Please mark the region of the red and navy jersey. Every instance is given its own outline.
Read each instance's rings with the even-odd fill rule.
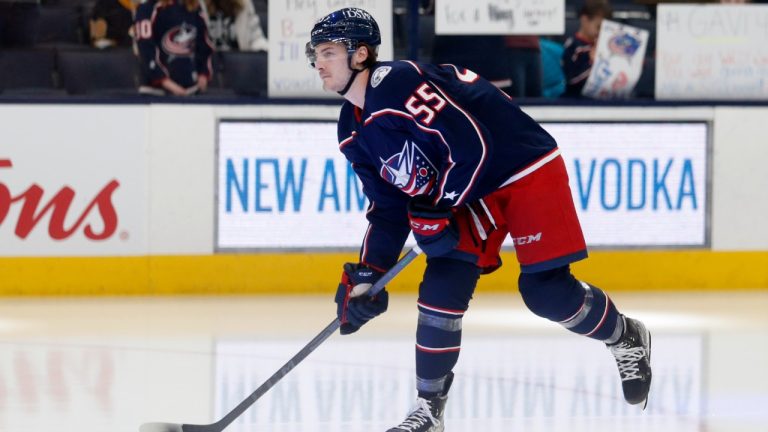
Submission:
[[[364,191],[371,203],[367,215],[370,224],[361,249],[361,261],[378,268],[388,268],[395,263],[409,232],[406,205],[411,196],[429,195],[437,207],[450,208],[472,202],[496,190],[514,175],[556,147],[556,142],[540,125],[527,115],[504,93],[472,71],[450,65],[429,65],[405,61],[377,63],[371,70],[362,111],[347,101],[342,107],[338,128],[340,148],[363,183]]]
[[[588,41],[578,33],[566,40],[561,60],[561,63],[566,82],[566,87],[564,96],[573,97],[581,97],[582,90],[590,74],[593,62],[591,58],[590,53],[594,47],[593,43]]]
[[[169,78],[181,86],[187,88],[196,84],[198,75],[212,76],[211,58],[213,50],[208,33],[206,21],[200,8],[189,11],[182,0],[172,0],[165,2],[154,0],[147,0],[138,6],[136,10],[134,32],[141,61],[144,83],[148,85],[158,86],[163,79]]]

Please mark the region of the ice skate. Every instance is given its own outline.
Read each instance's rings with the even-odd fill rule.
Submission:
[[[393,428],[387,430],[387,432],[444,432],[444,423],[443,418],[445,405],[447,401],[447,394],[454,374],[450,373],[446,381],[443,392],[429,399],[418,397],[414,408],[401,424]]]
[[[616,360],[622,382],[624,396],[627,402],[634,405],[643,403],[643,410],[646,406],[652,377],[650,362],[651,348],[651,335],[642,322],[624,316],[625,330],[623,335],[615,344],[607,345]]]

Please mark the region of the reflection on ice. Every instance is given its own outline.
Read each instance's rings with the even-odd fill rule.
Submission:
[[[500,337],[465,341],[446,411],[447,424],[475,429],[479,421],[489,431],[503,431],[516,424],[527,429],[539,424],[546,428],[588,422],[650,424],[672,421],[679,430],[695,430],[703,411],[702,387],[703,339],[701,335],[655,336],[653,356],[654,378],[649,406],[645,412],[624,402],[614,360],[601,344],[569,335],[558,337]],[[279,431],[292,425],[306,432],[343,429],[349,423],[377,425],[384,430],[400,421],[414,399],[413,342],[407,339],[341,340],[336,339],[317,351],[311,360],[299,366],[260,400],[232,426],[233,431]],[[288,358],[301,347],[300,343],[280,341],[267,342],[222,340],[216,343],[215,416],[221,417],[271,375],[281,364],[278,358]]]

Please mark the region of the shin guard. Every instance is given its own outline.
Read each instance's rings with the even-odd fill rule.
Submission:
[[[429,397],[442,391],[445,384],[445,380],[457,362],[460,350],[463,311],[456,310],[438,309],[420,302],[416,342],[416,361],[417,389],[421,397]]]
[[[430,258],[420,287],[418,304],[419,316],[416,339],[416,361],[417,389],[421,397],[429,398],[442,391],[447,377],[457,362],[460,350],[462,330],[462,317],[467,309],[480,273],[479,269],[474,264],[463,261],[445,258]]]
[[[534,273],[521,273],[519,281],[519,286],[523,299],[530,310],[540,316],[559,323],[569,330],[582,335],[608,343],[615,342],[620,337],[623,330],[623,323],[617,310],[607,295],[600,289],[584,282],[578,281],[570,272],[570,268],[566,266],[544,272]]]

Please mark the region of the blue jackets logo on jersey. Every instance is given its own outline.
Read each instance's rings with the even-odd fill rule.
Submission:
[[[197,35],[197,30],[194,26],[184,23],[181,24],[183,25],[174,27],[164,34],[162,41],[162,48],[168,55],[182,57],[188,57],[193,55],[195,42]]]
[[[437,169],[415,143],[406,141],[401,152],[396,154],[385,160],[380,158],[382,165],[380,172],[381,177],[390,183],[396,186],[408,195],[413,196],[430,193],[437,177]]]
[[[371,86],[375,89],[392,69],[390,66],[383,66],[378,68],[373,72],[371,80]]]

